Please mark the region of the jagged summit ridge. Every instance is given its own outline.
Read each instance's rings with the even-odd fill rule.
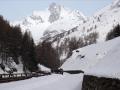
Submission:
[[[49,38],[50,37],[63,32],[64,31],[70,30],[71,29],[79,25],[80,24],[82,24],[86,19],[86,18],[82,13],[77,10],[71,10],[55,3],[52,3],[48,8],[42,11],[33,11],[32,15],[28,16],[24,18],[20,21],[13,22],[12,24],[15,25],[20,25],[20,27],[21,27],[23,31],[30,30],[35,41],[35,42],[39,42],[41,37],[46,37],[45,33],[46,31],[48,36],[49,34]]]

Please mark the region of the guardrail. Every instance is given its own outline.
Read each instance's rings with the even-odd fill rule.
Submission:
[[[0,83],[8,82],[13,81],[23,80],[28,79],[33,77],[37,77],[41,76],[50,75],[50,73],[19,73],[15,74],[0,74]]]

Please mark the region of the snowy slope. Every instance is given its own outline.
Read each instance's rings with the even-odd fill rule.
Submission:
[[[100,76],[109,77],[120,78],[120,69],[119,71],[120,65],[120,59],[119,61],[120,55],[120,37],[115,39],[114,39],[107,42],[95,44],[87,46],[83,48],[78,49],[79,52],[76,52],[76,50],[73,51],[73,55],[62,65],[62,68],[66,70],[81,70],[85,71],[85,74],[87,74]],[[81,56],[86,56],[82,58]]]
[[[76,10],[72,10],[68,9],[63,6],[57,5],[56,3],[52,3],[49,7],[49,8],[43,11],[34,11],[32,15],[26,17],[20,21],[16,21],[10,24],[15,25],[20,25],[20,27],[24,30],[22,31],[29,30],[30,30],[32,34],[35,41],[35,42],[39,42],[40,38],[44,36],[45,37],[47,38],[49,34],[49,38],[50,37],[65,31],[77,26],[82,23],[86,20],[86,17],[80,12]]]
[[[86,33],[94,31],[99,33],[99,37],[98,42],[105,41],[107,33],[111,31],[109,30],[111,30],[118,24],[120,24],[120,16],[119,18],[120,14],[120,8],[119,3],[120,5],[120,0],[114,0],[113,3],[112,3],[109,5],[108,5],[102,9],[97,12],[91,17],[89,19],[84,25],[80,25],[78,28],[79,31],[77,32],[80,32],[80,30],[83,30],[83,34],[87,34]]]
[[[106,36],[108,33],[109,32],[116,26],[119,24],[120,24],[120,5],[119,7],[120,0],[115,0],[114,2],[109,5],[97,12],[91,17],[88,18],[86,22],[85,20],[82,25],[81,23],[80,25],[69,30],[68,31],[55,36],[49,39],[49,41],[53,41],[53,46],[56,47],[60,47],[67,42],[65,41],[68,40],[66,41],[70,40],[72,38],[77,38],[75,39],[79,40],[79,38],[83,38],[84,42],[85,42],[84,38],[87,38],[85,37],[92,33],[96,33],[94,32],[98,33],[97,43],[98,42],[104,42],[106,40]],[[66,59],[66,58],[68,54],[65,52],[68,52],[69,49],[66,49],[68,50],[63,51],[63,55],[59,58],[65,59]],[[66,44],[65,46],[67,46]]]
[[[66,74],[62,75],[58,75],[52,74],[54,75],[40,77],[38,78],[33,78],[28,80],[24,80],[15,82],[0,84],[0,90],[81,90],[83,75],[77,74],[79,75],[72,75]]]
[[[97,12],[91,17],[89,17],[87,21],[82,24],[79,25],[77,29],[77,30],[72,33],[68,35],[63,37],[61,41],[62,41],[67,38],[76,37],[76,38],[83,37],[87,35],[91,32],[98,32],[99,36],[98,42],[105,41],[107,33],[111,30],[118,24],[120,24],[120,16],[119,18],[120,14],[120,7],[119,3],[120,5],[120,0],[115,0],[114,2],[104,8]]]

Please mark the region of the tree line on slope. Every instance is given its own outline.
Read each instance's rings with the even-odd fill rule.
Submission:
[[[5,68],[4,64],[6,64],[10,62],[10,58],[9,60],[10,56],[14,61],[17,64],[19,64],[19,59],[20,57],[23,64],[23,67],[24,71],[34,71],[39,68],[37,68],[37,63],[35,53],[35,45],[30,33],[31,32],[27,32],[27,30],[23,35],[19,26],[10,26],[9,22],[7,20],[3,20],[5,19],[1,16],[0,17],[0,52],[1,64],[0,64],[2,67],[2,69],[6,69]]]
[[[120,25],[119,24],[117,25],[112,29],[114,30],[112,30],[108,33],[106,37],[106,41],[109,40],[113,39],[120,36]]]

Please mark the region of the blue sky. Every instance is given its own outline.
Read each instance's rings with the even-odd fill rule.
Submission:
[[[2,15],[9,20],[12,21],[16,20],[21,19],[21,18],[31,14],[33,12],[31,11],[38,10],[43,10],[47,8],[48,6],[49,8],[50,3],[54,2],[58,4],[62,5],[73,10],[74,9],[76,9],[82,12],[87,16],[91,16],[92,15],[97,11],[101,9],[112,2],[112,0],[0,0],[0,14]]]

